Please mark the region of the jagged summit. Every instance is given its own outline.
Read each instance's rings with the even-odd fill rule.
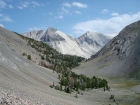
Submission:
[[[45,31],[44,35],[39,39],[44,42],[48,42],[61,41],[66,40],[58,34],[57,33],[57,29],[53,28],[49,28]]]
[[[105,55],[107,55],[104,60],[105,61],[110,61],[114,59],[115,60],[111,63],[115,62],[119,62],[116,64],[111,64],[115,72],[116,70],[116,75],[125,75],[130,74],[134,76],[135,78],[139,78],[140,80],[140,60],[139,62],[140,56],[140,21],[133,23],[127,26],[115,37],[104,47],[100,50],[97,54],[93,55],[93,58],[99,57]]]
[[[88,51],[92,56],[92,52],[94,54],[102,48],[111,38],[108,37],[102,34],[100,34],[96,32],[88,32],[90,31],[87,32],[75,40],[77,41],[77,42],[81,47],[84,51]]]
[[[27,37],[32,38],[37,40],[41,40],[40,39],[42,36],[44,32],[43,30],[36,30],[32,31],[23,33],[23,36],[25,33]]]
[[[111,87],[110,91],[105,91],[105,88],[99,89],[95,89],[89,88],[89,91],[80,91],[80,94],[76,94],[75,90],[71,94],[67,94],[63,91],[53,90],[60,86],[59,82],[57,72],[53,72],[53,70],[41,67],[37,64],[41,61],[40,60],[44,62],[46,58],[51,63],[46,62],[49,67],[56,67],[58,71],[62,72],[62,71],[66,70],[66,76],[69,71],[65,66],[74,67],[70,65],[76,64],[73,62],[69,62],[70,58],[67,63],[63,58],[67,56],[69,58],[69,55],[57,56],[61,53],[55,53],[56,51],[39,41],[35,41],[29,38],[17,35],[12,32],[0,27],[0,104],[18,105],[22,104],[39,105],[53,104],[54,105],[91,105],[104,104],[108,105],[111,104],[115,104],[114,100],[120,105],[125,105],[130,103],[139,105],[140,101],[139,100],[139,95],[140,89],[139,82],[131,81],[127,78],[123,79],[118,76],[121,76],[125,77],[124,73],[126,75],[132,74],[133,77],[138,78],[140,77],[139,66],[140,52],[139,54],[140,42],[140,31],[139,24],[134,24],[128,28],[128,33],[127,30],[123,32],[124,36],[120,34],[120,40],[122,38],[123,42],[119,41],[117,37],[111,41],[94,57],[94,59],[88,62],[81,63],[81,66],[75,68],[74,73],[74,77],[79,71],[79,74],[85,74],[83,75],[79,75],[85,77],[90,87],[91,83],[89,80],[89,76],[93,78],[92,80],[96,79],[96,76],[103,78],[103,74],[108,80],[109,86]],[[70,53],[70,48],[74,48],[72,46],[79,46],[76,41],[71,41],[76,39],[74,39],[61,32],[57,30],[56,33],[65,39],[65,41],[56,42],[57,45],[62,45],[61,50],[64,46],[64,51],[68,50]],[[119,58],[120,53],[117,55],[118,50],[113,48],[111,44],[118,45],[122,45],[122,48],[125,48],[131,51],[129,54],[123,58]],[[78,79],[69,78],[72,84],[82,83],[84,81],[76,76]],[[64,66],[51,66],[49,63],[59,64]],[[44,35],[45,31],[38,31],[39,35]],[[130,41],[130,48],[126,47],[128,40]],[[115,100],[109,99],[110,96],[115,95]],[[58,58],[62,58],[64,61],[62,64]],[[28,60],[28,55],[30,54],[32,59]],[[53,58],[56,57],[56,60],[51,60],[47,58],[52,58]],[[72,49],[76,52],[78,47],[74,47],[77,49]],[[51,88],[52,84],[56,87]],[[74,62],[77,57],[74,56]],[[132,66],[131,70],[126,67],[131,67]],[[112,76],[113,78],[108,78],[108,76]],[[66,88],[63,85],[62,89]],[[100,81],[105,79],[99,79]],[[46,53],[44,55],[44,50]],[[48,57],[46,54],[49,54]],[[117,76],[116,78],[113,77]],[[67,41],[67,43],[64,42]],[[65,76],[64,79],[65,82]]]
[[[54,28],[51,27],[49,28],[45,31],[33,32],[35,31],[31,32],[23,33],[23,35],[28,37],[33,38],[33,39],[42,41],[48,44],[52,47],[56,49],[58,51],[64,54],[69,54],[81,56],[87,58],[88,58],[92,55],[94,54],[102,48],[111,38],[106,36],[102,34],[100,34],[96,32],[89,32],[89,31],[85,33],[85,34],[80,37],[76,39],[72,38],[71,36],[67,35],[64,33]],[[41,34],[36,34],[39,33]],[[37,37],[38,36],[40,37]]]
[[[58,30],[52,27],[50,27],[46,30],[52,32],[54,31],[56,31]]]
[[[83,42],[84,41],[88,43],[89,44],[93,44],[94,42],[98,42],[99,45],[102,46],[106,44],[111,38],[111,37],[106,36],[102,34],[95,32],[88,32],[90,31],[87,32],[78,38],[78,41]]]
[[[83,69],[83,72],[86,71],[86,74],[91,74],[102,75],[112,77],[117,76],[131,76],[135,78],[140,79],[140,41],[140,21],[138,21],[127,26],[115,37],[111,40],[97,53],[91,57],[89,62],[85,63],[84,67],[87,69]],[[95,63],[90,63],[93,62]],[[92,67],[92,71],[91,69]],[[89,66],[86,66],[87,65]]]
[[[93,57],[95,57],[106,54],[110,51],[113,50],[111,51],[115,51],[113,52],[118,54],[115,56],[119,56],[118,57],[123,59],[125,57],[131,54],[129,53],[133,51],[131,50],[134,46],[134,44],[139,44],[135,42],[138,40],[139,40],[140,37],[139,32],[140,34],[139,30],[140,32],[139,26],[140,28],[140,21],[137,22],[135,22],[127,26],[115,37],[107,43],[107,45],[102,48],[97,54],[93,55]],[[138,47],[137,47],[138,49],[140,48]]]

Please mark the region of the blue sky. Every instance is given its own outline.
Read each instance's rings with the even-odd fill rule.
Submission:
[[[140,20],[140,0],[0,0],[0,26],[4,27],[7,29],[21,33],[34,30],[38,30],[42,29],[45,30],[49,27],[53,27],[59,30],[76,38],[77,37],[83,34],[87,31],[90,31],[102,33],[106,35],[116,36],[125,26],[133,22]]]

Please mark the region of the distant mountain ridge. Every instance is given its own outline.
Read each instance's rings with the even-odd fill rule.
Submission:
[[[87,58],[88,58],[92,55],[99,51],[111,38],[112,37],[105,36],[105,35],[94,32],[89,32],[89,31],[84,34],[78,38],[76,39],[72,38],[71,36],[67,35],[64,33],[54,28],[49,28],[46,30],[35,30],[30,32],[26,32],[22,34],[30,38],[36,39],[34,40],[42,41],[48,44],[52,47],[56,49],[58,51],[64,54],[68,54],[81,56]]]
[[[80,71],[81,75],[85,73],[90,76],[92,74],[105,76],[112,77],[117,77],[121,76],[126,77],[132,77],[136,79],[140,80],[140,41],[140,21],[137,21],[127,26],[115,37],[111,40],[100,50],[94,55],[93,54],[89,60],[88,58],[88,62],[85,63],[78,68],[80,69],[77,73]]]

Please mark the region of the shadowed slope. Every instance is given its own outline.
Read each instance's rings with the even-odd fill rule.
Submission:
[[[96,75],[102,75],[111,77],[118,76],[123,76],[130,75],[133,71],[133,77],[138,77],[140,76],[140,72],[138,68],[140,67],[140,29],[140,21],[138,21],[127,26],[115,37],[108,43],[96,54],[91,57],[89,61],[79,67],[82,70],[76,70],[76,72],[88,74],[87,75],[95,74]]]

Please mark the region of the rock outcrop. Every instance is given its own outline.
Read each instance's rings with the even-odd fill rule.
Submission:
[[[138,21],[136,22],[131,24],[127,26],[115,37],[106,44],[99,52],[94,55],[89,59],[90,65],[88,61],[85,65],[85,70],[87,74],[93,73],[97,75],[103,75],[111,77],[117,76],[130,76],[134,78],[140,79],[140,41],[140,21]],[[94,62],[95,63],[92,63],[90,62]],[[92,70],[89,69],[93,68],[92,69]],[[87,70],[88,68],[89,70],[89,71]],[[87,65],[89,66],[86,66]]]
[[[39,30],[38,32],[36,31],[29,32],[23,33],[23,35],[33,39],[42,41],[46,43],[58,51],[64,54],[68,54],[81,56],[87,58],[88,58],[92,55],[94,54],[102,48],[111,38],[112,37],[108,37],[102,34],[97,33],[93,32],[87,32],[83,35],[80,37],[76,39],[71,37],[72,36],[67,35],[64,33],[54,28],[49,28],[45,31]]]

